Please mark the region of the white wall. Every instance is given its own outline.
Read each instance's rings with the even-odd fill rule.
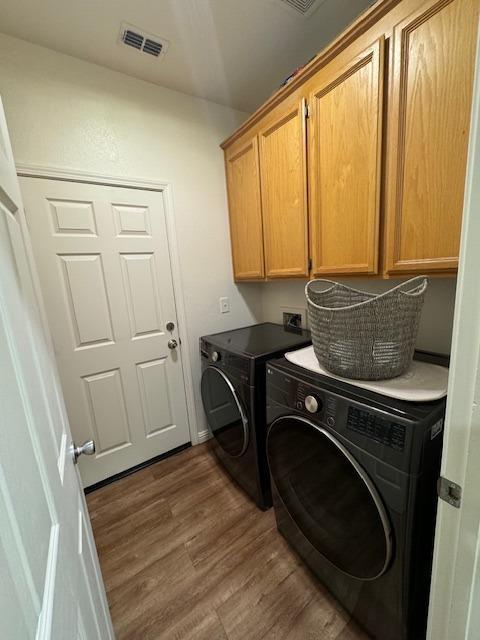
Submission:
[[[87,171],[95,173],[170,182],[173,186],[176,230],[178,239],[196,402],[198,431],[205,429],[199,393],[199,374],[198,339],[200,335],[253,323],[260,312],[260,295],[258,286],[233,284],[230,252],[223,156],[218,144],[245,119],[246,114],[134,79],[128,76],[0,34],[0,94],[3,99],[16,162]],[[231,307],[230,314],[219,314],[219,296],[229,296]]]
[[[456,283],[456,278],[430,278],[419,330],[417,348],[443,353],[450,353]],[[306,308],[304,289],[307,280],[270,281],[259,286],[263,287],[262,304],[262,319],[266,321],[282,322],[282,307],[298,307],[302,309]],[[396,285],[398,281],[390,280],[345,279],[340,281],[355,288],[378,292],[384,291]]]

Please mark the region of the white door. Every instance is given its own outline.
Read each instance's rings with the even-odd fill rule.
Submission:
[[[460,509],[439,500],[429,616],[428,640],[480,640],[480,279],[480,45],[477,49],[476,75],[472,113],[461,247],[452,344],[452,356],[448,394],[442,475],[462,487]]]
[[[190,441],[183,374],[162,192],[69,181],[24,177],[20,181],[35,256],[73,435],[79,441],[95,439],[96,455],[79,461],[83,483],[88,486]]]
[[[2,107],[0,101],[0,613],[0,636],[6,640],[76,640],[103,640],[113,638],[113,634],[102,581],[83,495],[71,454],[71,436],[57,379],[53,357],[41,320],[22,205]]]

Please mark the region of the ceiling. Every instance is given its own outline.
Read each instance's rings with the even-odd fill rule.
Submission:
[[[43,0],[37,3],[30,0],[0,0],[0,31],[162,86],[200,97],[250,113],[265,100],[291,71],[311,58],[372,3],[372,0],[317,0],[312,11],[305,16],[286,5],[282,0],[134,0]],[[119,43],[120,28],[124,21],[169,41],[167,53],[158,59]]]

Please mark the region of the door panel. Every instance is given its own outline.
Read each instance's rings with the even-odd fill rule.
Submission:
[[[162,193],[100,185],[22,177],[21,182],[33,244],[71,425],[76,440],[96,439],[97,449],[95,456],[81,458],[79,464],[84,484],[88,486],[187,442],[189,435],[180,348],[172,352],[168,347],[169,338],[178,338],[176,314]],[[176,324],[173,333],[165,329],[169,320]]]
[[[390,127],[389,144],[387,222],[387,269],[390,273],[406,271],[457,269],[458,262],[474,64],[478,23],[478,2],[474,0],[447,0],[426,5],[395,27],[393,38],[393,76],[389,117]]]
[[[122,381],[120,368],[91,376],[85,376],[83,380],[85,384],[85,391],[88,401],[90,423],[96,444],[96,455],[101,456],[119,447],[132,446],[131,438]]]
[[[122,253],[120,256],[132,339],[136,339],[149,335],[161,333],[166,323],[162,317],[161,306],[158,294],[157,271],[154,254],[128,254]]]
[[[311,116],[309,120],[309,182],[312,275],[343,273],[378,273],[378,241],[380,198],[381,142],[383,98],[383,72],[384,42],[382,38],[358,55],[346,65],[339,66],[339,61],[334,61],[318,73],[318,85],[310,95]]]
[[[167,369],[168,363],[167,358],[164,358],[137,364],[137,374],[141,397],[145,428],[145,432],[147,437],[151,436],[158,432],[169,428],[173,422],[172,409],[168,392],[168,373]]]
[[[66,304],[70,313],[69,322],[74,335],[75,349],[102,343],[113,343],[113,331],[107,295],[101,254],[85,255],[66,255],[58,255]],[[95,300],[95,304],[91,304],[91,300]]]
[[[305,106],[305,101],[296,99],[281,106],[281,111],[275,110],[273,120],[270,116],[268,124],[259,134],[259,145],[266,274],[267,277],[285,277],[289,276],[306,277],[308,272],[307,208]]]
[[[235,147],[235,151],[229,150],[226,155],[226,169],[229,207],[230,229],[234,276],[235,280],[263,279],[265,274],[264,265],[262,218],[260,191],[260,181],[257,138],[254,137],[239,148]]]
[[[1,635],[9,640],[74,638],[82,635],[80,617],[94,625],[89,632],[89,640],[113,640],[113,633],[86,508],[71,454],[71,437],[48,338],[42,322],[41,298],[38,292],[26,225],[2,108],[0,102],[0,403],[2,419],[0,435],[0,562],[2,569],[0,584]],[[84,520],[84,535],[90,546],[88,569],[84,573],[78,550],[78,511]],[[69,223],[59,214],[59,226],[78,223]]]

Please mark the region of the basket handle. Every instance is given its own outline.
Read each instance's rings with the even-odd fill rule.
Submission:
[[[337,286],[344,286],[340,283],[326,279],[311,279],[305,286],[305,295],[308,301],[310,300],[309,291],[310,285],[320,283],[324,283],[332,286],[330,286],[320,291],[323,293],[330,291]]]
[[[412,278],[398,285],[399,293],[409,296],[415,296],[420,295],[424,293],[427,287],[428,283],[428,277],[424,275],[420,275]],[[403,288],[407,286],[409,287],[409,291],[404,291]],[[414,285],[417,281],[419,285]],[[391,290],[394,291],[395,289]]]
[[[395,286],[391,289],[379,294],[373,294],[369,292],[362,291],[348,287],[341,283],[325,279],[314,279],[309,281],[305,287],[305,295],[308,303],[319,309],[323,307],[312,300],[309,294],[309,289],[312,284],[325,283],[331,286],[319,292],[326,293],[332,290],[336,287],[340,287],[366,296],[370,298],[362,302],[346,305],[343,309],[355,307],[370,303],[373,298],[379,299],[387,297],[395,293],[402,294],[406,296],[416,297],[424,293],[428,284],[428,277],[424,275],[420,275],[412,278]],[[336,312],[338,309],[332,307],[327,310]],[[407,291],[403,290],[408,286],[411,288]],[[420,283],[416,286],[411,287],[416,282]]]

